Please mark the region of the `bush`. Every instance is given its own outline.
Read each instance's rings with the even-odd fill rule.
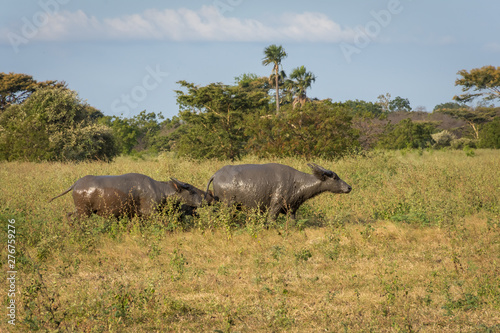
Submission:
[[[458,149],[460,150],[466,148],[476,148],[476,141],[472,139],[468,138],[462,138],[458,139],[451,141],[451,147],[454,149]]]
[[[113,144],[114,138],[110,129],[104,125],[96,124],[91,124],[87,126],[77,128],[72,132],[70,134],[70,141],[65,143],[61,152],[61,153],[65,160],[81,161],[86,159],[109,161],[111,157],[116,155],[116,148]]]
[[[481,129],[479,133],[479,148],[487,148],[500,149],[500,118],[497,117],[492,121],[484,125]]]
[[[8,107],[0,116],[0,160],[59,161],[80,161],[88,159],[109,161],[116,155],[117,151],[113,137],[109,128],[94,122],[103,114],[79,99],[76,92],[70,90],[58,88],[46,88],[38,90],[21,104]]]
[[[230,86],[219,83],[213,83],[203,87],[196,86],[185,81],[177,82],[188,92],[176,91],[178,104],[180,108],[179,117],[185,124],[182,128],[182,133],[176,143],[175,148],[178,155],[198,159],[204,159],[208,158],[237,160],[245,153],[244,148],[247,138],[244,133],[246,126],[243,119],[249,114],[267,106],[268,96],[264,91],[250,91],[239,86]]]
[[[378,144],[379,148],[388,149],[421,148],[425,148],[432,145],[434,142],[432,135],[435,131],[436,125],[428,122],[414,122],[410,119],[405,119],[395,125],[389,124],[387,127]]]
[[[113,137],[115,138],[117,148],[120,153],[128,155],[139,152],[148,151],[155,153],[160,152],[169,141],[162,140],[162,138],[159,134],[161,127],[157,119],[162,120],[163,116],[154,112],[148,113],[144,110],[137,115],[131,118],[127,118],[114,116],[105,116],[99,119],[99,123],[107,127],[111,128]]]
[[[360,132],[352,127],[352,116],[347,107],[318,103],[309,103],[300,108],[294,109],[288,106],[282,107],[282,114],[278,116],[268,115],[257,117],[247,130],[250,139],[247,145],[249,150],[262,157],[268,156],[287,157],[299,156],[305,158],[319,157],[327,159],[337,158],[346,155],[360,146],[358,140]]]
[[[455,135],[446,130],[444,130],[444,131],[430,135],[435,142],[434,147],[438,148],[450,146],[452,141],[456,139]]]

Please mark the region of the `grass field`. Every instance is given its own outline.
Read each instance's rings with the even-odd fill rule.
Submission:
[[[471,332],[500,332],[500,151],[478,150],[473,152],[440,151],[377,152],[364,157],[353,157],[334,162],[318,160],[311,161],[334,171],[354,189],[347,195],[322,194],[302,206],[295,221],[283,216],[275,222],[267,222],[265,215],[249,211],[236,212],[228,207],[205,207],[199,209],[199,217],[178,218],[178,214],[165,213],[147,220],[112,220],[95,217],[72,224],[66,220],[65,213],[74,209],[70,193],[49,204],[48,199],[60,193],[82,176],[139,172],[158,180],[166,180],[172,176],[203,189],[211,175],[229,161],[198,162],[161,156],[155,159],[137,160],[123,157],[112,163],[29,163],[13,162],[0,164],[1,280],[2,319],[0,331],[149,332]],[[15,220],[15,296],[9,298],[8,261],[8,220]],[[274,160],[308,172],[307,161],[298,159]],[[15,327],[8,323],[8,307],[13,297],[16,307]],[[262,163],[271,161],[247,158],[238,163]]]

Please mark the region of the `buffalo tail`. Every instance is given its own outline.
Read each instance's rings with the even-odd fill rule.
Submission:
[[[75,184],[74,184],[67,189],[67,190],[60,194],[54,197],[47,202],[49,203],[53,201],[53,200],[66,194],[72,190],[73,190]]]

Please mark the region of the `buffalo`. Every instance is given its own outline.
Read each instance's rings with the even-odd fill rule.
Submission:
[[[327,191],[333,193],[348,193],[352,190],[351,186],[339,178],[337,174],[316,164],[308,164],[314,174],[308,174],[282,164],[271,163],[269,164],[249,164],[224,166],[213,175],[208,182],[206,189],[207,194],[212,181],[213,183],[213,196],[217,199],[230,205],[235,204],[268,211],[271,219],[275,220],[280,213],[286,214],[291,212],[291,217],[295,219],[296,211],[305,201]]]
[[[131,217],[135,216],[146,217],[159,210],[169,199],[173,199],[175,203],[182,204],[193,207],[198,207],[202,203],[204,192],[191,185],[172,178],[168,182],[157,181],[145,175],[134,173],[129,173],[124,175],[112,176],[98,176],[88,175],[78,180],[64,192],[53,198],[49,202],[73,190],[73,198],[75,206],[75,211],[68,214],[68,218],[74,214],[78,217],[89,217],[92,213],[102,216],[110,216],[119,217],[126,216]]]

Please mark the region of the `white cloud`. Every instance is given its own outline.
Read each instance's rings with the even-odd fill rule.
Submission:
[[[103,29],[103,25],[94,17],[87,16],[83,11],[80,10],[75,12],[70,12],[66,11],[60,12],[50,15],[47,24],[38,27],[38,34],[33,38],[38,40],[47,41],[72,40],[87,39],[91,39],[99,37],[100,33]]]
[[[307,12],[302,14],[285,14],[283,17],[283,22],[292,22],[289,24],[279,28],[280,34],[288,39],[303,41],[318,41],[337,42],[351,40],[355,37],[356,33],[351,29],[344,29],[337,23],[329,19],[325,14],[318,13]]]
[[[94,16],[90,16],[80,10],[75,12],[61,11],[51,14],[47,14],[48,18],[44,24],[38,24],[36,34],[30,34],[30,40],[45,41],[104,40],[154,40],[187,41],[293,41],[336,42],[352,40],[356,33],[351,29],[342,27],[322,13],[307,12],[300,14],[292,13],[284,14],[276,21],[271,24],[254,19],[243,19],[223,16],[214,6],[204,6],[196,11],[184,8],[175,10],[171,9],[150,9],[138,14],[109,18],[99,19]],[[23,27],[26,21],[19,21],[20,25],[17,29],[0,29],[0,40],[6,41],[8,32],[23,36]]]
[[[496,42],[492,42],[485,44],[483,47],[484,50],[489,52],[496,53],[500,53],[500,43]]]

